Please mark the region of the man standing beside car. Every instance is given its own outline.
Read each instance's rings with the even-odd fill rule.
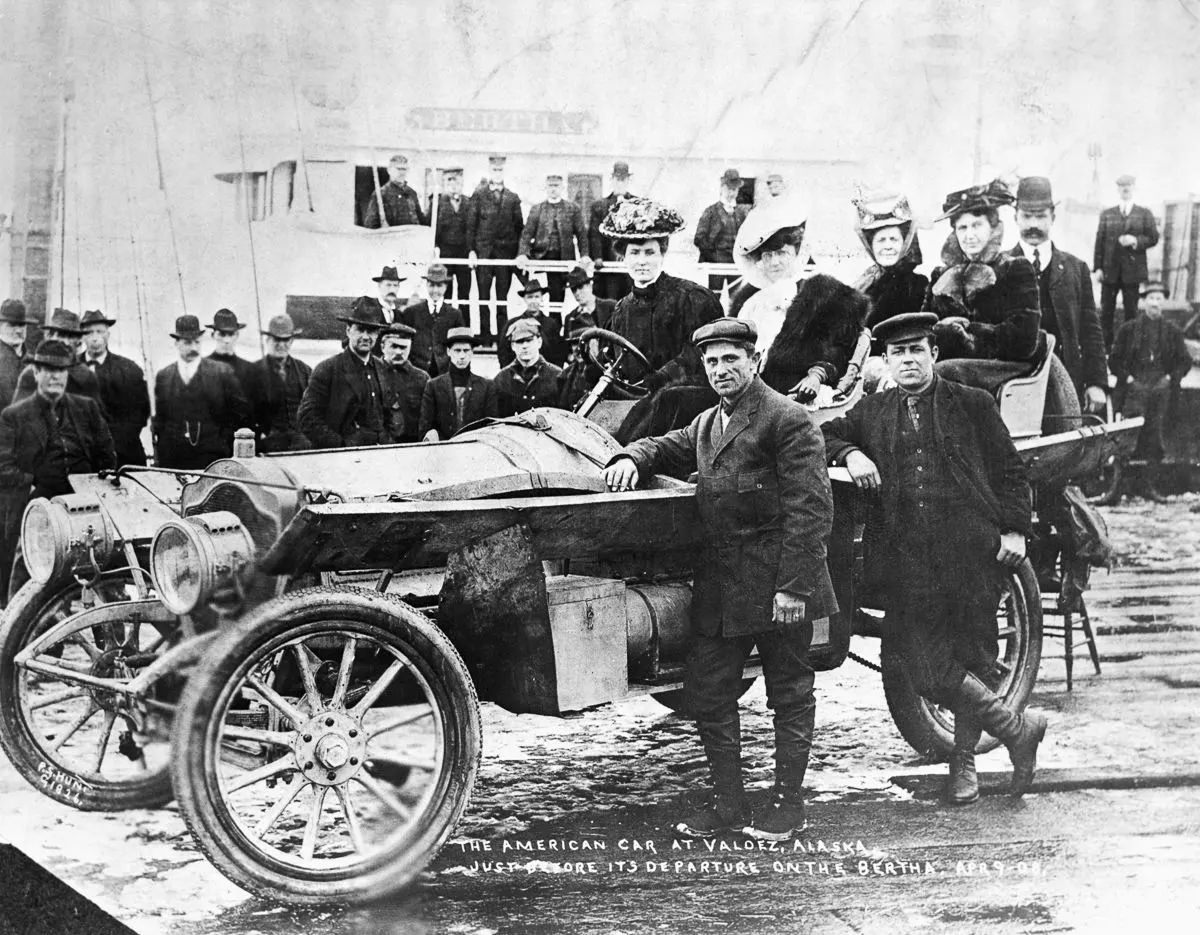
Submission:
[[[702,412],[686,428],[632,443],[603,469],[609,490],[627,490],[656,472],[699,472],[696,495],[708,542],[695,570],[691,612],[693,634],[684,681],[685,703],[696,722],[709,765],[714,791],[713,803],[685,818],[675,829],[686,836],[709,837],[736,829],[763,840],[785,840],[806,827],[803,789],[814,725],[813,671],[807,657],[813,622],[838,610],[825,562],[834,509],[821,435],[803,407],[766,386],[757,375],[756,330],[751,322],[723,317],[701,327],[691,337],[720,404]],[[776,771],[772,797],[750,822],[741,773],[741,734],[738,699],[744,664],[756,644],[762,660],[768,703],[774,712]]]

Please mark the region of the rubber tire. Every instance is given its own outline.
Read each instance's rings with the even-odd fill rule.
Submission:
[[[902,736],[917,752],[935,762],[945,761],[954,748],[953,722],[947,722],[935,714],[928,702],[914,690],[907,672],[899,656],[885,649],[881,656],[882,678],[889,711]],[[1041,657],[1042,631],[1041,596],[1032,564],[1026,558],[1010,576],[1010,580],[1023,595],[1026,609],[1024,648],[1004,697],[1009,705],[1019,710],[1027,703],[1035,684]],[[984,753],[997,747],[1000,742],[984,732],[976,753]],[[883,640],[882,647],[888,647],[888,641]]]
[[[302,905],[351,904],[388,897],[408,887],[433,859],[453,831],[467,805],[478,772],[481,748],[481,733],[478,698],[467,669],[453,644],[428,618],[396,597],[365,589],[342,587],[318,587],[286,594],[259,607],[219,636],[188,680],[175,723],[172,775],[181,812],[200,849],[225,876],[246,891],[275,903]],[[359,633],[400,637],[442,704],[449,766],[440,780],[442,786],[417,836],[416,846],[376,857],[365,872],[343,871],[321,879],[303,875],[265,855],[242,850],[242,837],[219,798],[207,752],[214,711],[227,684],[244,673],[244,663],[266,643],[285,642],[306,632],[328,629],[328,619],[352,617]]]
[[[28,644],[32,629],[46,606],[79,585],[73,581],[60,581],[44,586],[30,580],[16,594],[4,615],[4,625],[0,635],[0,744],[17,771],[40,792],[57,801],[83,811],[119,811],[138,808],[157,808],[171,801],[173,794],[169,768],[166,766],[138,781],[100,782],[75,775],[79,787],[64,793],[60,782],[48,782],[38,768],[46,762],[33,739],[29,726],[19,715],[20,707],[16,688],[20,677],[15,665],[15,655]],[[60,775],[66,772],[55,763],[52,768]]]
[[[673,689],[664,692],[652,693],[650,697],[672,711],[683,716],[687,716],[684,704],[684,693],[682,689]],[[738,694],[738,698],[742,697],[756,681],[756,677],[750,677],[742,680]]]

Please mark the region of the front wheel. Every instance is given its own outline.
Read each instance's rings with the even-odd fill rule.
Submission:
[[[290,593],[260,607],[220,636],[187,684],[176,723],[172,774],[182,813],[197,842],[218,869],[242,888],[265,898],[299,904],[351,903],[386,896],[409,885],[441,848],[465,809],[478,769],[481,743],[478,699],[465,666],[450,641],[422,614],[394,597],[360,589],[323,587]]]
[[[1040,662],[1042,635],[1041,597],[1035,573],[1029,560],[1025,559],[1006,579],[997,610],[997,633],[1000,649],[995,665],[997,678],[988,680],[1008,705],[1018,710],[1026,704],[1033,690]],[[888,650],[888,642],[884,639],[881,660],[884,689],[889,709],[902,736],[915,750],[935,761],[945,760],[954,748],[954,715],[948,708],[931,703],[914,690],[902,658]],[[985,733],[976,749],[978,754],[995,748],[999,742]]]

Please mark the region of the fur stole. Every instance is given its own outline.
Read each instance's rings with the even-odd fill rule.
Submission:
[[[771,345],[761,375],[764,382],[781,392],[786,392],[804,377],[812,366],[822,366],[826,373],[826,382],[835,383],[843,374],[860,335],[869,309],[869,301],[862,293],[826,274],[818,274],[802,282],[787,309],[781,330]]]
[[[995,285],[997,278],[995,264],[1003,259],[1000,247],[1004,231],[1003,222],[996,225],[983,250],[975,260],[969,260],[963,252],[956,235],[952,230],[942,249],[943,271],[932,287],[932,294],[949,296],[968,309],[978,294]]]

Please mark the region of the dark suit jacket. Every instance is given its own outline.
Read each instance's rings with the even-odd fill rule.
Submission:
[[[696,500],[709,540],[696,566],[691,607],[693,627],[705,635],[737,636],[779,629],[772,620],[774,595],[781,590],[806,599],[806,620],[832,615],[838,609],[826,565],[826,552],[833,516],[832,496],[821,436],[804,407],[773,391],[757,377],[736,405],[723,434],[718,423],[718,406],[701,413],[688,427],[635,442],[623,452],[634,460],[643,479],[657,472],[699,472]]]
[[[1105,283],[1141,283],[1148,279],[1146,251],[1157,244],[1159,235],[1155,219],[1151,211],[1146,207],[1133,204],[1127,218],[1122,214],[1119,206],[1108,207],[1101,212],[1095,243],[1093,268],[1103,271]],[[1131,234],[1138,239],[1135,247],[1126,247],[1119,245],[1118,238],[1124,234]]]
[[[24,345],[17,351],[0,341],[0,406],[7,406],[13,399],[19,377],[26,366],[26,358]]]
[[[288,432],[286,408],[286,387],[276,370],[272,358],[266,357],[252,364],[243,384],[251,412],[251,422],[260,446],[265,438],[273,433]],[[289,355],[285,363],[285,380],[299,390],[301,400],[311,378],[312,369],[308,364]]]
[[[82,468],[92,472],[116,467],[116,457],[111,434],[98,404],[90,398],[67,393],[59,405],[67,407],[65,416],[74,422],[84,448],[87,465],[71,465],[47,456],[52,432],[48,424],[49,404],[42,398],[35,394],[9,406],[0,413],[0,487],[26,492],[32,487],[34,496],[54,496],[71,491],[66,477],[69,470]]]
[[[698,248],[700,262],[729,263],[733,261],[732,253],[733,239],[729,237],[727,243],[723,240],[725,212],[722,204],[718,201],[705,208],[699,219],[694,237],[694,243]],[[732,217],[732,226],[735,236],[749,212],[750,206],[736,203]]]
[[[472,193],[468,226],[469,235],[468,250],[474,250],[480,259],[511,259],[516,257],[523,226],[520,197],[505,187],[497,197],[486,185]]]
[[[439,196],[435,232],[435,244],[443,258],[465,258],[468,252],[469,240],[469,228],[471,201],[469,196],[462,194],[459,199],[459,208],[455,210],[450,196],[444,194]],[[428,208],[432,212],[432,201]]]
[[[391,423],[388,428],[394,442],[412,442],[419,441],[418,431],[420,423],[421,405],[424,389],[430,378],[426,371],[415,366],[409,360],[398,366],[390,366],[386,367],[400,406],[391,410]]]
[[[82,359],[85,366],[95,374],[113,438],[119,464],[145,465],[146,458],[141,439],[141,433],[150,419],[151,411],[148,386],[143,371],[134,361],[109,351],[103,362],[92,367]]]
[[[504,418],[537,407],[558,407],[563,370],[541,357],[528,380],[520,365],[515,361],[501,369],[493,381],[497,399],[498,415]]]
[[[472,373],[469,380],[464,408],[464,417],[461,422],[457,418],[457,408],[453,386],[448,372],[432,379],[426,384],[423,390],[418,438],[422,440],[431,428],[437,430],[441,440],[447,439],[464,426],[480,419],[498,416],[497,401],[494,385],[492,381]]]
[[[370,228],[378,228],[382,226],[380,222],[379,203],[381,197],[384,205],[385,215],[388,226],[426,224],[428,220],[421,207],[417,193],[408,184],[390,180],[381,186],[378,197],[373,188],[364,213],[364,226]]]
[[[519,254],[536,259],[569,260],[588,256],[588,238],[581,211],[573,202],[563,199],[556,203],[542,202],[533,206],[525,223],[519,244]]]
[[[1053,334],[1056,340],[1056,352],[1066,367],[1078,392],[1090,385],[1108,389],[1103,334],[1096,306],[1089,268],[1084,261],[1052,245],[1052,252],[1047,274],[1049,278],[1048,286],[1052,307],[1052,316],[1042,309],[1041,327]],[[1025,256],[1019,243],[1011,249],[1010,255],[1016,257]]]
[[[1147,320],[1146,314],[1140,314],[1137,318],[1121,326],[1117,333],[1109,359],[1109,364],[1117,381],[1112,400],[1115,411],[1124,411],[1129,391],[1129,378],[1142,382],[1159,379],[1161,375],[1168,377],[1175,386],[1170,389],[1176,391],[1179,383],[1192,367],[1192,361],[1187,349],[1182,332],[1170,322],[1163,320],[1159,330],[1157,347],[1148,347]]]
[[[964,512],[934,519],[944,523],[947,549],[959,548],[965,558],[999,544],[1000,533],[1013,531],[1028,535],[1031,531],[1031,494],[1025,467],[1013,445],[993,397],[985,391],[938,377],[933,393],[934,435],[950,474],[969,508]],[[905,582],[893,580],[890,572],[900,566],[892,550],[902,539],[905,531],[898,527],[900,484],[897,449],[900,411],[899,388],[865,396],[846,416],[822,424],[829,464],[842,465],[850,451],[861,450],[876,463],[883,482],[878,500],[869,511],[864,539],[867,580],[889,587],[902,587]],[[964,575],[978,569],[967,564]]]
[[[237,429],[250,426],[250,409],[240,384],[231,367],[202,357],[193,380],[201,390],[212,417],[211,422],[197,427],[191,423],[193,417],[181,410],[182,401],[177,392],[179,384],[178,363],[173,363],[161,369],[155,377],[155,410],[152,426],[159,463],[171,467],[176,461],[172,453],[190,454],[192,449],[207,462],[231,455],[234,433]],[[183,438],[185,432],[196,441],[194,445]]]
[[[350,447],[362,443],[356,436],[359,426],[354,422],[362,401],[368,398],[368,383],[364,366],[355,354],[348,349],[319,363],[313,370],[299,410],[300,429],[316,448]],[[374,369],[382,394],[382,417],[385,437],[368,443],[390,443],[390,437],[386,437],[392,409],[401,405],[388,373],[389,367],[382,359],[372,356],[367,365]]]
[[[206,356],[208,360],[225,365],[231,369],[238,380],[244,395],[247,391],[247,382],[250,378],[254,363],[236,354],[225,355],[214,352]]]
[[[453,304],[443,301],[436,320],[433,315],[428,302],[423,300],[405,307],[398,316],[399,320],[416,330],[409,358],[414,365],[433,375],[446,372],[449,365],[449,358],[444,344],[448,330],[453,327],[462,327],[464,323],[460,312]]]

